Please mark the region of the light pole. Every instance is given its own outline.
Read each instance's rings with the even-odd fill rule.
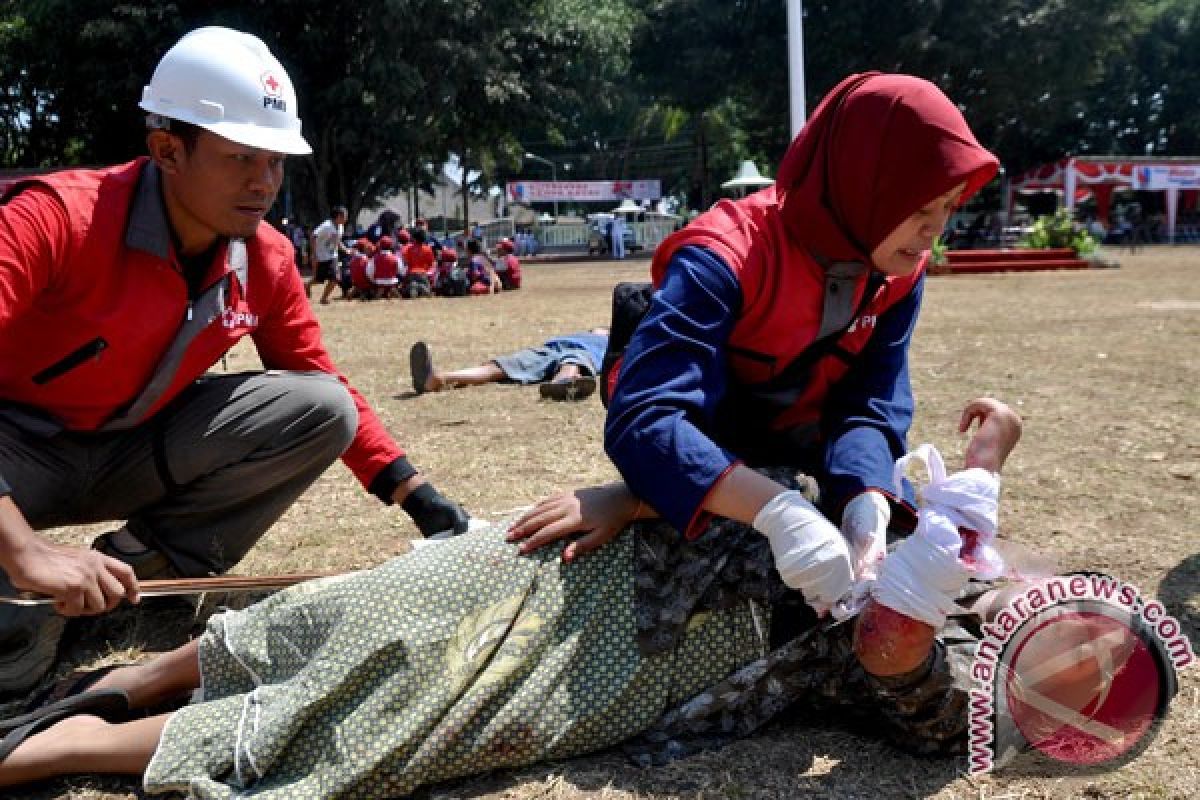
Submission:
[[[787,22],[789,65],[789,89],[791,134],[794,139],[806,122],[804,53],[803,40],[803,0],[787,0]]]
[[[549,165],[552,177],[552,181],[557,182],[556,171],[556,165],[553,161],[526,151],[525,156],[526,159],[534,160]],[[555,220],[557,224],[558,214],[558,202],[554,199],[553,204]]]

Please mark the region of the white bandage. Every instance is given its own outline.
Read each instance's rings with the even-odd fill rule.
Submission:
[[[982,468],[973,468],[947,475],[940,453],[931,444],[923,444],[897,461],[894,470],[894,480],[897,492],[902,491],[901,481],[909,464],[916,460],[925,463],[930,481],[919,489],[920,505],[916,535],[922,535],[937,546],[962,556],[976,577],[985,580],[996,578],[1005,572],[1004,560],[992,545],[998,531],[998,503],[1000,484],[998,475]],[[962,544],[959,528],[973,530],[978,536],[970,552],[961,554]]]
[[[879,576],[870,593],[877,602],[907,616],[925,622],[937,630],[942,627],[948,614],[955,610],[955,600],[971,574],[958,559],[957,554],[937,546],[921,535],[914,534],[903,541],[889,554],[880,566]]]
[[[898,492],[906,469],[912,461],[922,461],[926,466],[931,481],[919,490],[921,502],[916,531],[884,559],[871,594],[878,602],[900,613],[939,628],[956,608],[955,599],[972,574],[985,578],[998,576],[1004,569],[1003,561],[992,546],[997,530],[998,476],[980,468],[969,469],[947,476],[942,458],[935,447],[925,444],[895,462],[894,479]],[[974,530],[979,536],[971,553],[964,554],[959,528]]]

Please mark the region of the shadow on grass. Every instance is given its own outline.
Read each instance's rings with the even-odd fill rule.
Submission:
[[[612,789],[628,791],[635,797],[676,798],[722,797],[733,798],[813,798],[930,797],[960,776],[966,762],[951,758],[931,759],[908,756],[871,735],[864,725],[850,727],[798,711],[757,734],[718,750],[699,754],[662,766],[642,768],[634,765],[616,748],[599,754],[466,779],[424,788],[412,796],[421,800],[448,800],[452,798],[557,796],[570,790],[602,793]]]
[[[1193,554],[1169,570],[1160,585],[1158,595],[1167,610],[1180,624],[1191,644],[1193,652],[1200,654],[1200,554]]]

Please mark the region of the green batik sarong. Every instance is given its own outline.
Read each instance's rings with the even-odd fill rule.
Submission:
[[[568,566],[561,563],[561,546],[522,556],[502,539],[506,524],[497,524],[402,556],[370,571],[296,586],[245,610],[213,617],[199,647],[205,701],[179,710],[169,722],[144,779],[147,792],[186,791],[198,798],[400,798],[422,785],[494,769],[571,756],[608,747],[645,730],[666,712],[765,652],[762,610],[748,605],[697,613],[674,648],[647,657],[640,654],[635,622],[633,537],[628,529],[612,543]]]

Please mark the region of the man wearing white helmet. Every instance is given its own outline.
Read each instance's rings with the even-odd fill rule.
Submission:
[[[220,574],[236,564],[284,511],[340,455],[364,486],[387,503],[400,503],[425,535],[466,528],[466,515],[417,473],[361,395],[338,373],[325,349],[287,239],[262,221],[282,184],[284,155],[312,152],[301,131],[294,88],[282,67],[257,37],[212,26],[188,33],[163,57],[143,95],[149,156],[106,169],[64,171],[19,183],[0,201],[0,569],[14,588],[51,595],[61,616],[101,613],[137,596],[137,578]],[[19,609],[21,616],[0,616],[0,694],[30,689],[53,663],[63,617]],[[92,550],[53,545],[35,534],[34,528],[123,519],[123,528],[99,538]],[[243,335],[252,338],[267,372],[205,375]]]

